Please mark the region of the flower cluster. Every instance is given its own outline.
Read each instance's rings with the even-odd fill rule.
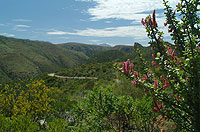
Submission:
[[[125,75],[133,73],[133,68],[134,64],[130,64],[130,59],[126,59],[128,60],[125,62],[123,62],[123,72]]]
[[[142,18],[141,23],[147,28],[149,26],[153,27],[151,28],[156,28],[157,26],[157,24],[155,14],[155,10],[153,10],[152,17],[152,19],[150,15],[147,17],[145,18],[147,19]]]

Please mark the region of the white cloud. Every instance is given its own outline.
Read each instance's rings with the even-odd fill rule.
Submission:
[[[88,28],[84,30],[75,30],[74,32],[56,31],[51,32],[47,32],[47,34],[52,35],[73,35],[78,36],[95,37],[100,37],[98,38],[105,37],[127,37],[132,38],[135,42],[144,43],[142,44],[147,44],[149,41],[147,34],[144,27],[142,26],[121,26],[119,27],[114,27],[99,29],[92,28]],[[92,42],[97,42],[100,40],[89,40]],[[165,33],[165,29],[163,28],[162,29]],[[167,35],[168,34],[165,34],[165,38]]]
[[[32,20],[24,19],[14,19],[11,21],[23,22],[32,22]]]
[[[131,20],[134,22],[130,22],[131,26],[117,27],[119,28],[111,29],[107,28],[103,29],[90,29],[90,28],[86,30],[77,30],[76,34],[80,35],[84,35],[85,34],[88,36],[94,34],[96,34],[96,36],[103,36],[110,37],[108,36],[132,37],[135,39],[142,39],[139,41],[143,41],[144,38],[147,38],[143,26],[136,26],[133,24],[140,24],[142,18],[144,18],[155,9],[156,10],[160,9],[159,10],[164,8],[163,1],[161,0],[77,0],[75,1],[90,2],[95,2],[96,4],[95,6],[88,9],[87,13],[91,16],[90,20],[95,21],[101,20],[104,19],[118,19]],[[157,21],[160,28],[160,29],[164,31],[165,35],[165,37],[168,36],[167,32],[167,28],[164,27],[165,19],[164,14],[160,13],[156,11]],[[174,8],[175,8],[176,4],[180,1],[178,0],[170,0],[168,4]]]
[[[28,28],[32,26],[27,25],[16,25],[16,27],[21,28]]]
[[[47,32],[47,34],[56,35],[66,35],[64,34],[73,35],[83,36],[98,37],[132,37],[136,39],[140,39],[144,37],[144,35],[146,35],[145,29],[141,26],[122,26],[120,27],[113,27],[100,29],[88,28],[84,30],[75,30],[75,32],[67,32],[61,31]]]
[[[0,33],[0,35],[11,37],[12,37],[16,36],[14,34],[4,33]]]
[[[95,2],[96,4],[96,6],[88,9],[88,13],[92,16],[91,19],[92,20],[97,21],[95,20],[107,19],[111,18],[118,19],[135,20],[140,21],[142,17],[143,18],[146,17],[147,14],[146,13],[142,13],[140,12],[150,11],[154,9],[163,9],[163,4],[162,0],[80,0],[78,1],[91,2]],[[169,4],[174,6],[175,5],[178,3],[178,0],[170,0]]]
[[[70,37],[61,37],[61,39],[70,39]]]
[[[32,27],[28,25],[15,25],[13,29],[13,30],[23,32],[28,30],[25,29]]]
[[[62,35],[69,34],[67,32],[59,31],[53,31],[51,32],[47,32],[48,35]]]
[[[100,40],[88,40],[91,42],[97,43],[95,42],[100,42]]]
[[[146,38],[147,39],[145,30],[143,26],[142,25],[138,26],[133,25],[136,24],[140,24],[142,18],[144,18],[155,9],[157,18],[158,25],[163,32],[165,33],[164,37],[168,37],[167,29],[163,24],[165,23],[165,19],[164,14],[160,13],[160,9],[164,9],[163,0],[78,0],[76,1],[89,2],[95,2],[96,4],[95,6],[88,9],[87,13],[91,16],[90,20],[95,21],[101,20],[104,19],[118,19],[131,20],[134,22],[131,22],[131,26],[118,27],[112,30],[108,28],[102,29],[90,29],[90,28],[86,30],[77,30],[76,34],[81,35],[87,34],[88,36],[94,34],[98,36],[103,36],[110,37],[108,36],[127,37],[132,37],[141,41],[147,41],[142,39]],[[169,5],[175,8],[176,4],[180,1],[178,0],[169,0]],[[159,12],[157,11],[159,8]]]
[[[111,21],[107,21],[104,23],[113,23]]]

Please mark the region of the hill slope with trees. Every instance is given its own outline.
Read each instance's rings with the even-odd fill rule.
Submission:
[[[84,54],[79,52],[61,48],[53,44],[46,42],[33,41],[20,39],[10,38],[2,36],[0,36],[0,73],[1,81],[5,79],[11,78],[13,79],[14,78],[26,76],[37,74],[43,72],[49,72],[56,71],[60,69],[65,67],[65,68],[74,66],[82,64],[86,61],[88,57]]]

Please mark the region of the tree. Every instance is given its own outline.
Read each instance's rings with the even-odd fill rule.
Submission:
[[[199,8],[200,4],[200,0],[180,0],[174,11],[172,9],[168,4],[167,0],[163,0],[164,7],[165,11],[166,21],[163,25],[168,26],[168,32],[172,38],[173,44],[164,41],[163,32],[159,31],[155,15],[155,9],[152,14],[147,17],[141,21],[145,28],[149,38],[151,39],[150,44],[154,53],[152,55],[156,59],[151,63],[161,71],[157,72],[153,71],[147,67],[145,60],[141,57],[142,62],[143,60],[143,72],[134,71],[133,65],[130,63],[130,59],[123,63],[123,73],[131,78],[133,84],[138,86],[144,88],[147,94],[153,97],[153,111],[160,113],[164,117],[173,121],[176,125],[176,129],[183,131],[192,131],[199,132],[200,130],[200,86],[200,23],[199,14],[200,10]]]

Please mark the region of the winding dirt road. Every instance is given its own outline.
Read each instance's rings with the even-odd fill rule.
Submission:
[[[96,77],[73,77],[63,76],[55,75],[55,73],[52,73],[48,74],[48,76],[53,77],[55,77],[63,79],[99,79]]]

